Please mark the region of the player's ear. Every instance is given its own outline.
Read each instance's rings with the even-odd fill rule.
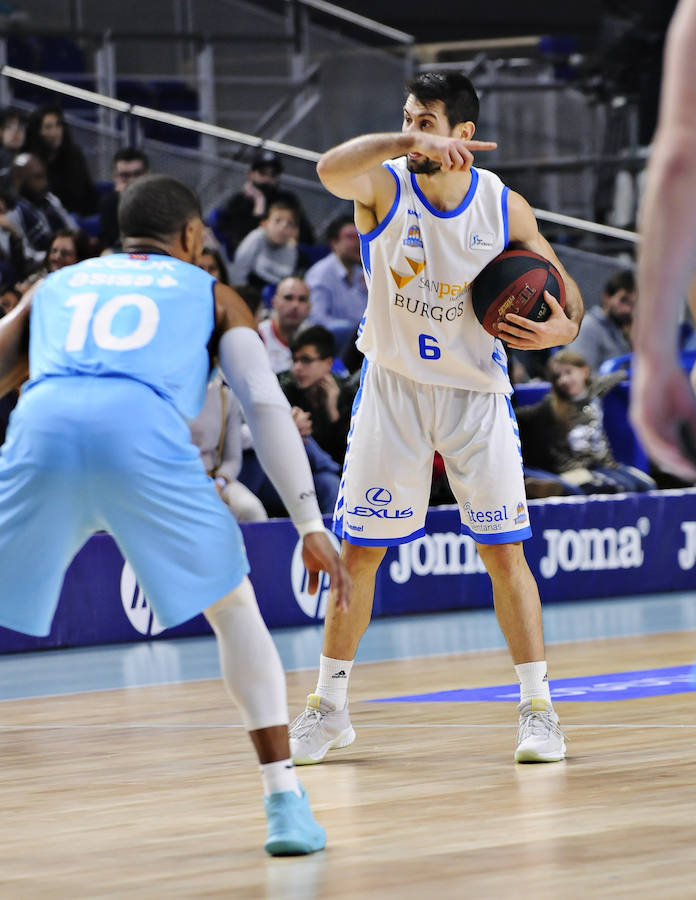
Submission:
[[[202,222],[197,216],[188,220],[181,230],[180,239],[182,248],[189,257],[195,262],[202,251]]]
[[[455,126],[454,132],[454,136],[463,140],[472,140],[475,132],[476,127],[474,123],[470,121],[459,123]]]

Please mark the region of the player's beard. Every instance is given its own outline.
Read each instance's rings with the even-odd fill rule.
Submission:
[[[432,175],[441,170],[441,163],[426,157],[421,160],[417,160],[407,159],[407,167],[410,172],[418,174]]]

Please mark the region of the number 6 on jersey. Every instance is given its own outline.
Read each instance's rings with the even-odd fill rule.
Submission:
[[[427,360],[435,360],[441,358],[441,351],[438,345],[437,339],[434,336],[422,333],[418,336],[420,357]]]

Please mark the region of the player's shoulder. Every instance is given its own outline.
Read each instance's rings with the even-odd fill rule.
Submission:
[[[476,166],[472,168],[472,172],[475,172],[478,182],[479,188],[488,188],[498,191],[505,187],[505,184],[498,174],[490,170]]]

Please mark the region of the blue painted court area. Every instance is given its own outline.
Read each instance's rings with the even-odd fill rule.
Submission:
[[[694,669],[689,666],[676,667],[560,679],[554,679],[551,688],[553,700],[572,701],[599,701],[603,702],[695,692]],[[382,698],[377,698],[369,702],[508,702],[519,700],[519,684],[504,685]]]

